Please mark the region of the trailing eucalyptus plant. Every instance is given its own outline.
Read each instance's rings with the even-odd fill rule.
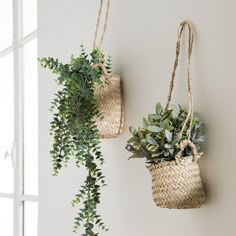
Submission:
[[[99,49],[94,49],[89,56],[82,47],[81,53],[79,57],[71,57],[69,64],[64,64],[53,58],[43,58],[38,60],[43,68],[49,68],[51,72],[57,75],[56,81],[61,89],[56,93],[50,109],[53,114],[53,119],[51,123],[51,129],[50,134],[53,135],[53,147],[51,152],[53,167],[53,174],[57,175],[62,167],[67,165],[72,156],[75,158],[77,167],[84,166],[87,170],[87,176],[83,184],[72,202],[73,207],[78,204],[81,205],[79,212],[74,223],[74,232],[77,232],[78,228],[84,228],[83,236],[95,236],[100,235],[94,231],[99,228],[106,231],[107,229],[101,217],[96,210],[100,202],[101,188],[105,186],[104,176],[100,167],[104,163],[104,159],[101,150],[99,135],[95,120],[103,118],[98,108],[98,102],[94,93],[95,86],[102,86],[101,75],[102,77],[102,68],[96,65],[102,63],[106,65],[108,72],[111,68],[111,62],[110,58],[106,59]]]
[[[134,154],[129,159],[136,158],[146,158],[146,162],[149,164],[156,164],[165,161],[170,161],[174,160],[178,150],[175,145],[182,140],[187,138],[187,134],[189,125],[189,122],[181,136],[180,132],[186,119],[188,112],[182,107],[180,105],[176,106],[172,105],[166,112],[159,102],[156,106],[156,113],[148,115],[148,118],[143,118],[143,128],[136,129],[130,126],[130,130],[132,137],[127,141],[128,143],[126,147],[127,150]],[[204,140],[204,125],[196,116],[196,114],[194,114],[191,133],[191,140],[195,145],[198,151],[200,151],[202,143]],[[193,154],[191,148],[187,147],[183,152],[183,157],[188,156]]]

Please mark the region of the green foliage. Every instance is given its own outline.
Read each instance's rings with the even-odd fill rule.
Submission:
[[[49,68],[51,72],[58,75],[56,81],[61,89],[56,93],[50,109],[53,113],[53,119],[51,123],[51,128],[50,132],[53,137],[53,147],[51,151],[54,175],[57,175],[62,167],[67,165],[72,156],[75,158],[77,167],[84,166],[87,170],[88,175],[81,188],[72,203],[73,206],[81,204],[80,211],[75,219],[74,228],[74,232],[77,232],[78,228],[84,228],[83,236],[95,236],[100,234],[95,233],[95,225],[102,230],[107,230],[100,216],[97,212],[97,208],[100,201],[101,189],[105,184],[104,176],[99,166],[104,163],[104,159],[101,150],[98,130],[94,118],[97,117],[102,119],[102,115],[99,110],[97,101],[94,95],[94,86],[102,85],[101,79],[102,71],[101,67],[94,65],[100,62],[105,64],[110,71],[111,61],[110,57],[106,63],[103,54],[96,48],[89,56],[82,47],[80,56],[76,58],[72,56],[69,64],[60,63],[58,59],[48,58],[38,59],[43,68]]]
[[[180,105],[176,106],[172,105],[166,112],[164,110],[159,102],[156,106],[156,113],[148,115],[148,118],[143,118],[143,128],[136,129],[130,126],[130,130],[132,137],[126,142],[128,143],[126,147],[127,150],[134,154],[129,159],[136,158],[146,158],[146,162],[152,164],[159,163],[165,161],[170,161],[174,160],[176,155],[178,151],[175,145],[182,140],[187,138],[187,134],[189,125],[188,121],[187,126],[184,130],[182,135],[180,137],[180,132],[186,119],[188,112],[183,108]],[[200,151],[202,142],[204,141],[204,124],[194,115],[191,133],[191,141],[195,144],[198,151]],[[192,155],[192,150],[188,147],[183,151],[183,156],[187,156]]]

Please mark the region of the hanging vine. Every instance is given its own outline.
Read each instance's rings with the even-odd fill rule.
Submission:
[[[61,89],[56,93],[50,109],[53,113],[53,119],[51,123],[51,135],[53,135],[53,147],[51,151],[54,175],[58,175],[61,168],[67,165],[72,156],[75,158],[77,167],[85,167],[87,171],[87,176],[83,184],[72,202],[73,207],[79,204],[80,208],[78,214],[75,219],[73,232],[77,232],[81,228],[85,229],[82,236],[95,236],[100,234],[95,232],[95,227],[106,231],[107,229],[101,217],[97,211],[98,204],[100,203],[101,188],[106,185],[103,173],[100,166],[104,163],[104,159],[102,155],[98,130],[96,125],[95,118],[103,119],[98,107],[98,102],[94,93],[95,86],[104,86],[101,80],[102,72],[102,68],[96,65],[100,63],[105,64],[108,71],[111,71],[111,61],[109,57],[106,61],[104,56],[99,49],[95,48],[89,56],[82,47],[80,56],[76,58],[72,56],[69,64],[60,63],[58,59],[48,58],[39,59],[42,67],[50,69],[50,71],[58,76],[56,80]]]

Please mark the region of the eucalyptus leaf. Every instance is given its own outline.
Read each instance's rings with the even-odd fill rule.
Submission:
[[[145,140],[147,140],[147,143],[157,145],[157,142],[153,137],[149,137]]]
[[[146,118],[143,118],[143,127],[146,128],[148,128],[146,127],[151,124],[150,123]]]
[[[151,114],[147,117],[151,117],[152,120],[160,120],[162,117],[163,116],[155,114]]]
[[[165,130],[165,137],[167,138],[168,142],[171,142],[172,140],[172,134],[169,130]]]
[[[162,128],[161,128],[157,126],[151,125],[147,127],[147,130],[155,133],[158,133],[162,131]]]
[[[141,154],[135,153],[133,155],[129,157],[129,159],[138,158],[144,157],[140,155]]]
[[[173,146],[169,144],[165,144],[164,147],[168,149],[174,148],[173,147]]]
[[[136,129],[130,126],[129,129],[130,133],[134,135],[136,134]]]
[[[138,137],[134,136],[130,138],[127,142],[128,143],[139,143],[140,141],[140,139]]]
[[[154,158],[162,156],[164,152],[159,152],[161,153],[153,153],[151,156],[152,158],[156,157]]]
[[[83,236],[98,235],[97,229],[106,230],[107,229],[98,211],[98,206],[101,200],[101,191],[102,187],[106,186],[105,177],[102,172],[100,167],[105,162],[101,152],[101,142],[99,139],[99,132],[95,123],[95,118],[102,119],[103,116],[99,110],[97,98],[94,92],[94,86],[103,86],[103,81],[101,80],[102,70],[101,66],[95,67],[94,64],[103,63],[107,70],[111,72],[111,61],[106,59],[100,50],[96,47],[89,56],[82,46],[79,57],[71,56],[69,64],[60,63],[59,60],[51,57],[38,59],[43,68],[48,68],[52,73],[57,75],[56,82],[59,86],[52,103],[51,110],[53,116],[50,129],[50,133],[53,137],[52,149],[50,152],[52,159],[53,171],[53,175],[58,175],[63,166],[67,166],[72,156],[75,158],[75,165],[80,168],[83,167],[87,170],[87,176],[84,182],[71,202],[73,206],[79,205],[79,212],[75,218],[73,232],[76,232],[79,228],[84,230]],[[140,142],[139,139],[132,137],[130,143]],[[127,147],[130,152],[136,150],[131,144]],[[129,128],[133,136],[137,133],[134,128]],[[140,156],[142,154],[136,153]]]
[[[156,113],[157,115],[161,115],[162,111],[163,113],[163,108],[160,103],[157,103],[156,108]]]

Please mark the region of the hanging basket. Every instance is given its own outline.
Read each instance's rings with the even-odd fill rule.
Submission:
[[[168,110],[171,99],[176,71],[178,65],[178,61],[180,50],[180,41],[184,27],[187,26],[189,30],[188,67],[188,71],[187,75],[188,79],[188,86],[189,108],[188,114],[180,133],[181,135],[189,122],[188,133],[188,138],[181,141],[176,147],[180,151],[175,155],[175,160],[158,164],[152,164],[147,167],[151,174],[152,178],[152,183],[153,199],[157,206],[164,208],[176,209],[199,208],[205,200],[205,195],[200,175],[200,172],[198,162],[202,154],[197,152],[195,145],[190,141],[193,115],[193,102],[190,71],[191,57],[193,45],[193,32],[191,24],[187,21],[183,21],[180,25],[176,49],[176,57],[168,96],[165,110]],[[188,146],[192,149],[193,156],[182,157],[183,150]]]
[[[96,119],[97,129],[98,127],[99,133],[101,138],[114,138],[118,136],[121,132],[123,127],[124,119],[124,112],[122,100],[121,87],[121,81],[119,75],[107,74],[101,77],[102,82],[103,80],[103,84],[96,87],[95,90],[95,95],[98,101],[99,110],[103,116],[103,119]]]
[[[114,138],[118,136],[121,132],[123,127],[124,119],[124,112],[122,98],[121,87],[121,83],[120,76],[109,73],[108,72],[104,64],[101,62],[93,66],[100,66],[103,72],[103,76],[101,77],[102,85],[98,85],[94,88],[94,92],[98,102],[99,110],[103,117],[103,119],[95,118],[97,127],[99,131],[100,138]],[[94,50],[97,46],[97,48],[101,49],[104,37],[106,32],[108,20],[108,16],[110,4],[110,0],[107,0],[107,5],[104,25],[101,37],[99,43],[97,43],[98,34],[101,18],[103,1],[101,0],[99,10],[98,16],[94,38],[93,46]]]
[[[177,160],[169,162],[159,163],[161,164],[150,165],[147,167],[151,174],[152,178],[152,187],[153,197],[154,201],[158,207],[165,208],[174,209],[178,209],[199,208],[205,200],[205,194],[203,188],[202,182],[200,176],[200,171],[199,166],[197,162],[200,156],[196,153],[195,149],[195,156],[189,156],[182,159]]]

